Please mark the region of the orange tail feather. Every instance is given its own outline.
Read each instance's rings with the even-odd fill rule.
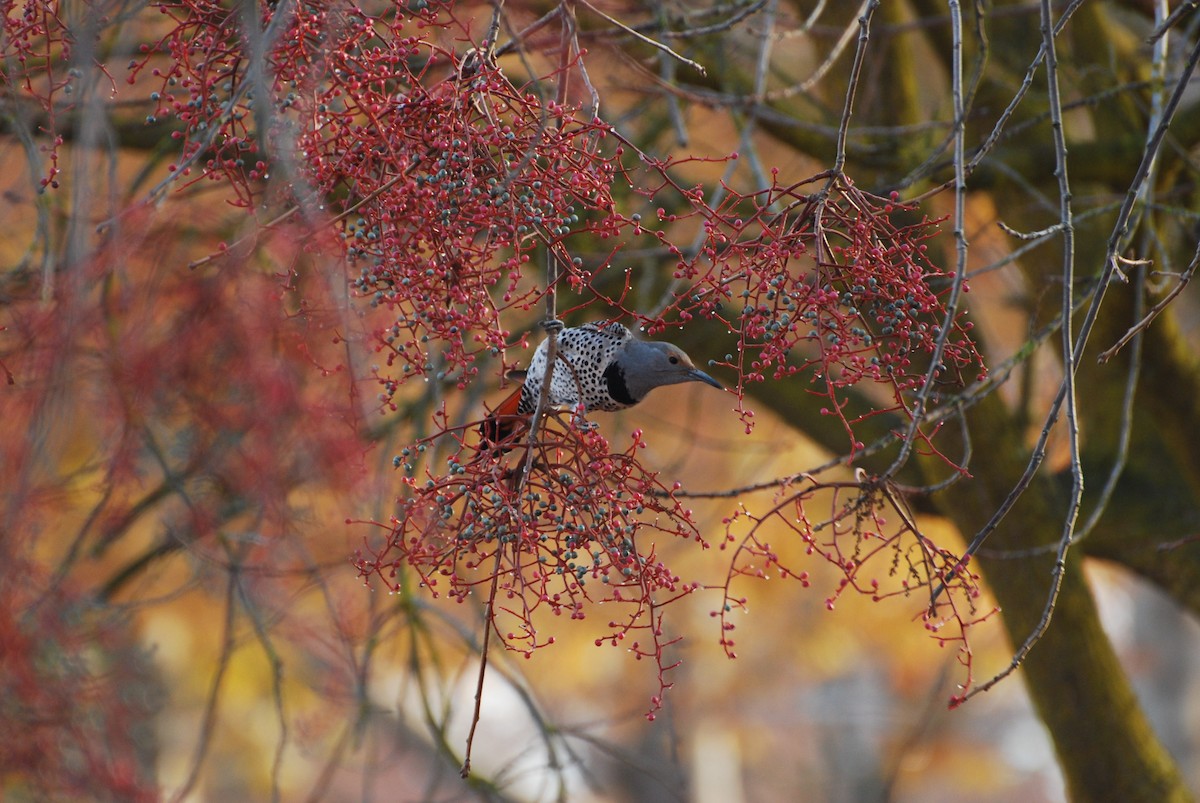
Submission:
[[[527,422],[527,416],[522,416],[519,412],[519,407],[522,390],[522,386],[518,385],[509,396],[502,401],[488,416],[480,425],[479,429],[482,440],[488,444],[494,446],[510,439],[517,430]]]

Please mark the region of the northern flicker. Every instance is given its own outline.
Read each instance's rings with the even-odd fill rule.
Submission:
[[[650,391],[660,386],[698,381],[722,390],[721,384],[696,367],[684,351],[670,343],[638,340],[619,322],[591,323],[562,330],[557,337],[557,357],[548,395],[549,406],[574,408],[581,405],[588,411],[614,411],[627,408],[641,402]],[[547,368],[548,339],[541,343],[532,358],[522,385],[497,407],[479,429],[485,440],[495,444],[509,437],[525,417],[533,413],[538,403]]]

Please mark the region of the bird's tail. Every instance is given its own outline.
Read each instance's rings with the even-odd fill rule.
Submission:
[[[519,384],[509,396],[496,407],[479,426],[483,449],[496,448],[508,451],[516,433],[528,425],[529,415],[523,415],[518,411],[523,387]]]

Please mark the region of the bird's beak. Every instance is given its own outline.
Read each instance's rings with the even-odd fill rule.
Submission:
[[[720,390],[724,390],[723,385],[701,370],[694,368],[687,373],[690,380],[702,382]]]

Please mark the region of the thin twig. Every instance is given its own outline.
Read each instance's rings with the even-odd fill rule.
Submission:
[[[1134,401],[1142,366],[1143,344],[1140,329],[1132,337],[1134,345],[1130,356],[1121,408],[1120,425],[1117,441],[1117,450],[1104,485],[1092,511],[1073,539],[1073,543],[1077,543],[1089,535],[1098,523],[1108,505],[1126,465],[1132,436]],[[1143,296],[1139,293],[1135,298],[1134,317],[1140,315],[1144,306]],[[1139,269],[1140,277],[1144,282],[1146,271],[1145,266],[1141,266]]]
[[[211,681],[195,750],[188,775],[172,797],[173,803],[178,803],[188,797],[198,778],[213,737],[219,715],[219,702],[225,674],[231,662],[235,639],[234,632],[236,603],[235,599],[240,567],[237,563],[231,565],[226,586],[225,611],[220,653],[217,659],[216,670]]]
[[[263,230],[270,229],[289,219],[302,209],[297,205],[289,208],[275,218],[240,238],[224,251],[208,255],[188,263],[188,268],[193,269],[202,266],[234,249]],[[402,173],[389,180],[365,196],[353,205],[329,220],[327,225],[333,225],[352,214],[408,176],[419,163],[415,163]]]
[[[1157,25],[1155,29],[1147,39],[1147,43],[1156,43],[1175,25],[1200,6],[1200,0],[1189,0],[1183,3],[1163,21]]]
[[[464,759],[460,772],[461,777],[466,779],[470,773],[472,748],[477,727],[481,719],[481,710],[484,684],[487,670],[490,638],[495,625],[495,606],[503,549],[503,544],[497,540],[495,552],[495,563],[493,568],[490,587],[486,602],[483,639],[480,648],[480,659],[474,698],[474,707],[469,730],[466,738]],[[512,548],[517,549],[515,541]]]
[[[729,30],[743,20],[757,12],[766,5],[767,0],[755,0],[719,22],[695,27],[688,27],[677,30],[665,30],[659,20],[621,26],[620,32],[611,30],[597,31],[590,31],[585,34],[588,41],[606,40],[621,36],[626,29],[637,32],[652,31],[663,39],[684,39],[701,37]],[[689,14],[693,18],[706,18],[725,13],[732,8],[736,8],[737,4],[726,6],[716,6]]]
[[[930,365],[912,405],[909,424],[898,455],[883,476],[893,477],[909,459],[925,416],[930,395],[936,386],[937,375],[941,372],[946,345],[958,314],[959,301],[965,282],[969,246],[966,238],[965,221],[966,217],[965,206],[967,169],[966,165],[965,127],[962,56],[963,42],[961,11],[958,0],[951,0],[949,6],[951,14],[952,44],[952,89],[955,125],[954,138],[954,234],[956,250],[956,264],[950,291],[945,301],[943,319],[930,358]]]
[[[782,101],[807,92],[824,78],[840,57],[854,36],[856,24],[852,22],[846,26],[837,41],[822,61],[803,81],[760,96],[756,94],[756,99],[760,101],[773,102]],[[862,14],[860,14],[858,24],[861,41],[862,37]]]
[[[1163,299],[1157,303],[1111,347],[1100,354],[1097,359],[1099,363],[1106,363],[1119,351],[1132,340],[1149,327],[1153,321],[1186,287],[1200,264],[1200,243],[1198,243],[1196,252],[1190,264],[1179,276],[1176,284]]]
[[[577,0],[583,5],[596,14],[633,37],[667,54],[698,71],[702,75],[708,75],[705,69],[701,64],[683,56],[668,46],[635,30],[617,19],[607,14],[585,0]]]
[[[269,626],[264,620],[258,608],[250,598],[244,583],[240,581],[241,576],[238,572],[237,592],[270,667],[272,698],[279,730],[279,739],[276,745],[271,768],[271,802],[276,803],[280,798],[282,763],[289,741],[289,733],[284,696],[284,662],[271,639]]]
[[[859,36],[849,77],[842,114],[837,134],[835,159],[832,171],[835,176],[842,174],[846,160],[846,144],[850,120],[853,112],[855,98],[865,57],[866,47],[870,37],[870,25],[874,13],[880,4],[880,0],[864,0],[858,15]]]
[[[986,691],[1017,669],[1049,627],[1066,571],[1066,560],[1082,498],[1084,479],[1080,456],[1075,385],[1075,375],[1081,351],[1076,350],[1072,337],[1072,327],[1074,272],[1074,227],[1070,200],[1071,195],[1067,169],[1067,156],[1058,81],[1058,66],[1049,0],[1042,0],[1042,21],[1043,45],[1046,52],[1047,83],[1061,208],[1060,216],[1063,238],[1063,264],[1062,341],[1064,373],[1061,395],[1065,404],[1072,483],[1071,492],[1059,542],[1049,589],[1040,620],[1013,655],[1008,665],[986,682],[964,694],[964,700]]]

